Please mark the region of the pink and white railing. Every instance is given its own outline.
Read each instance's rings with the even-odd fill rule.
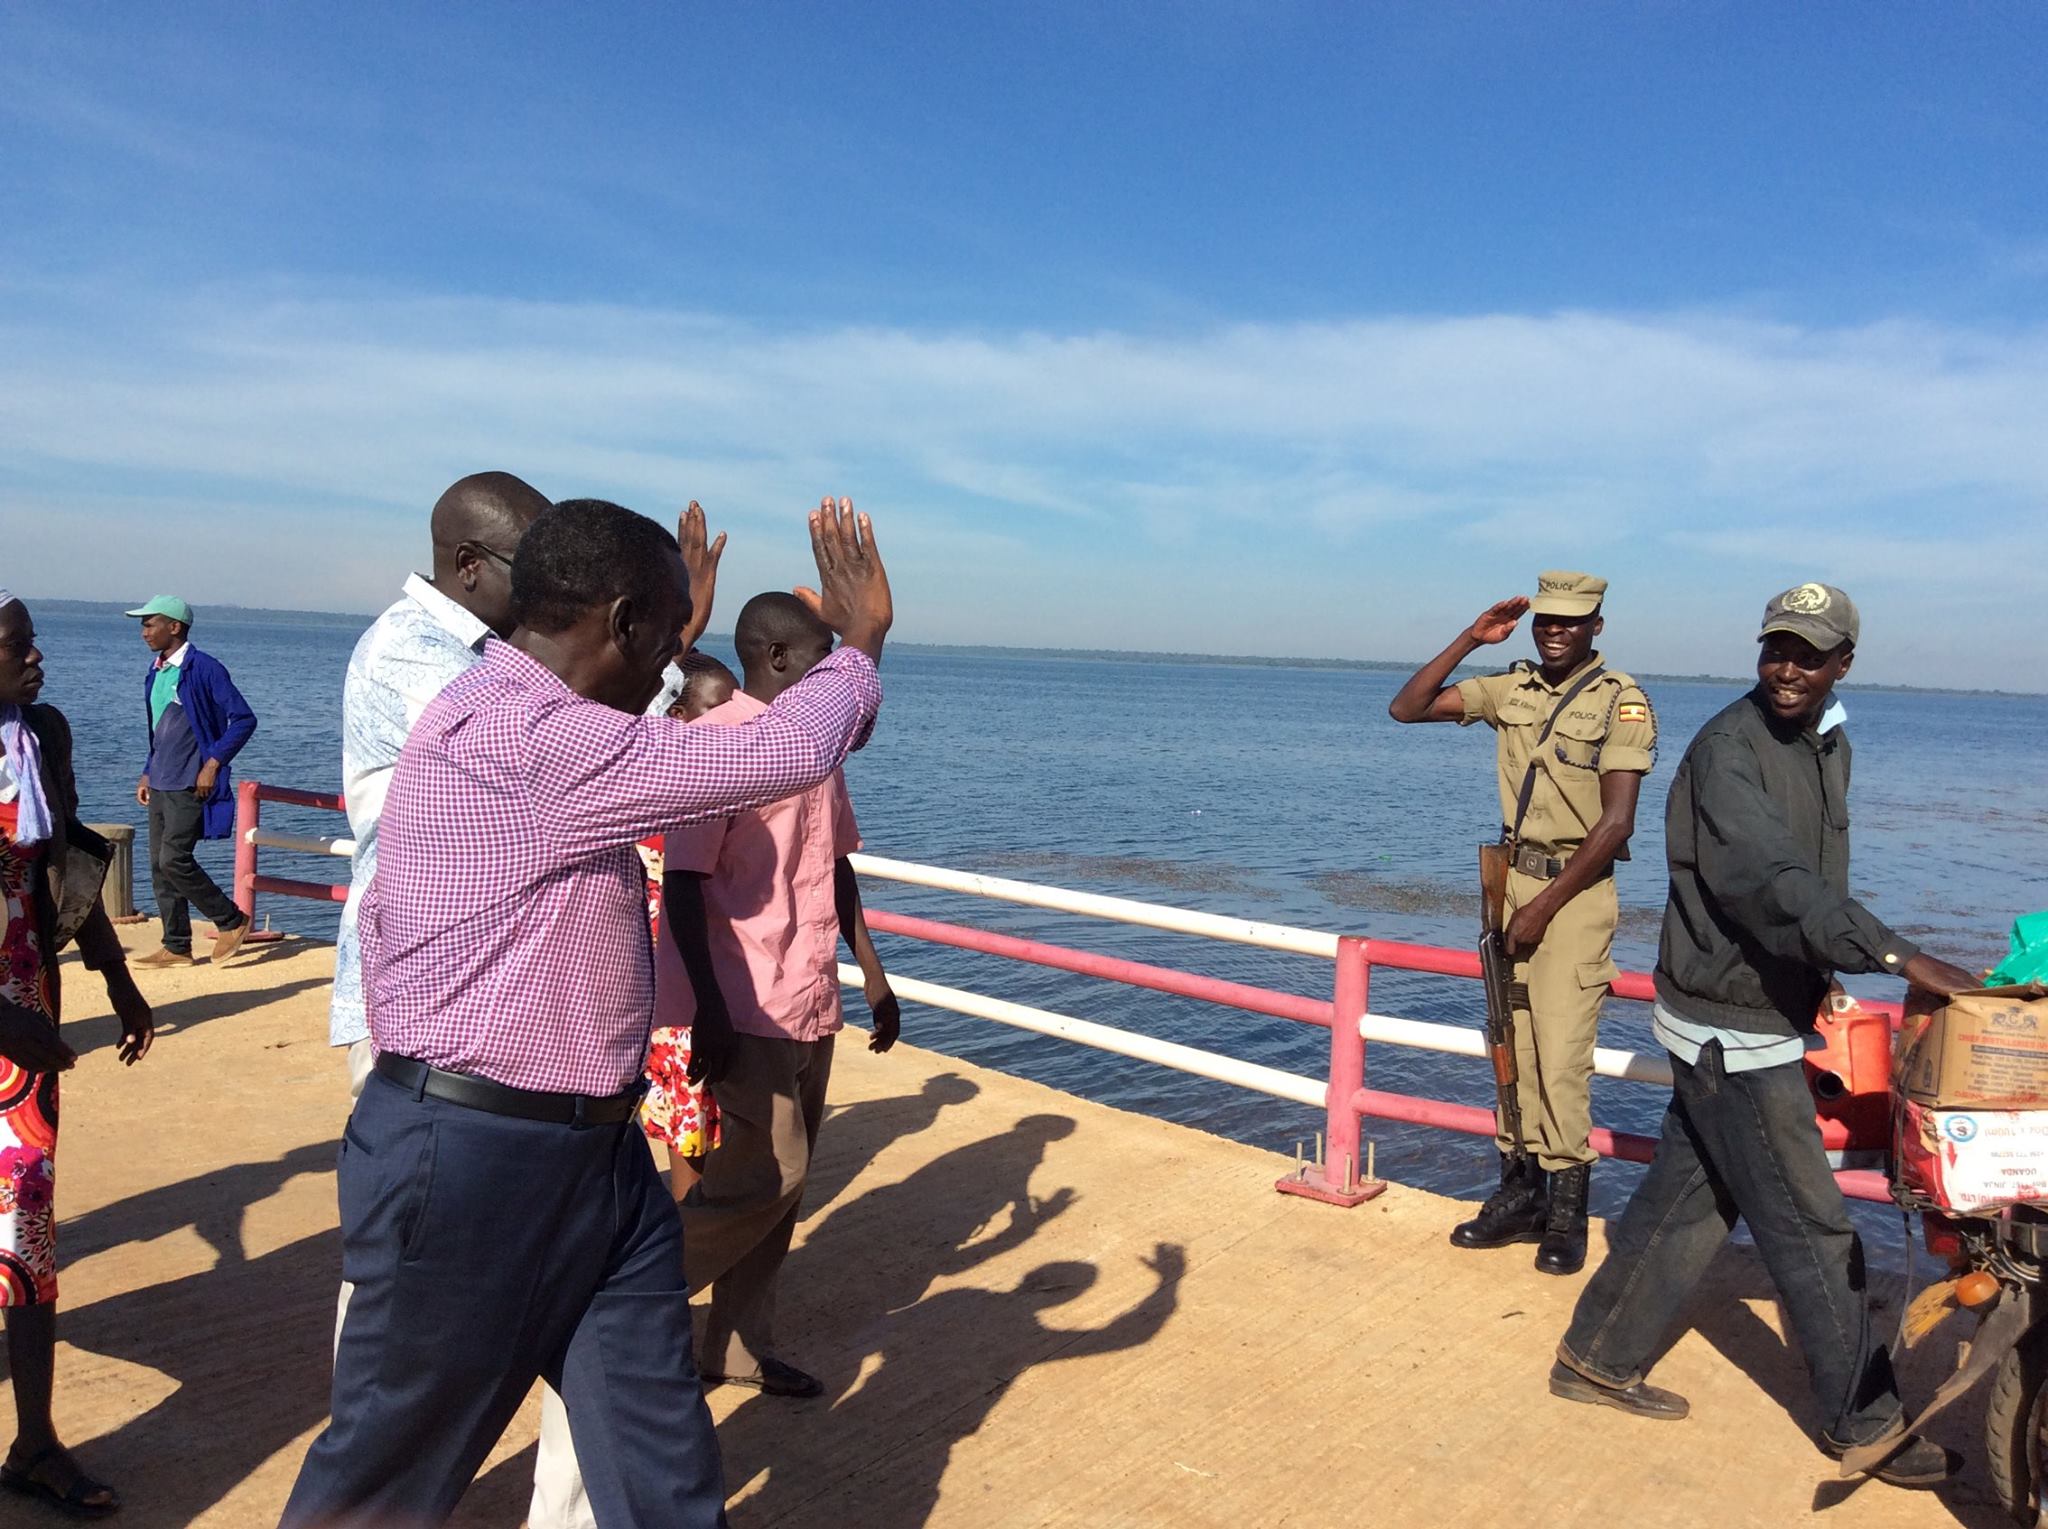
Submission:
[[[1380,1191],[1360,1153],[1366,1117],[1492,1137],[1496,1128],[1491,1109],[1365,1087],[1367,1044],[1389,1044],[1484,1060],[1488,1054],[1481,1029],[1377,1014],[1369,1006],[1374,969],[1479,979],[1476,951],[1347,936],[861,854],[851,861],[860,877],[1321,959],[1334,966],[1329,998],[1311,997],[871,907],[867,922],[877,932],[1081,975],[1325,1029],[1330,1037],[1328,1073],[1321,1079],[1002,998],[892,973],[891,984],[900,999],[1054,1037],[1324,1110],[1325,1124],[1318,1159],[1277,1182],[1281,1191],[1339,1205],[1354,1205]],[[257,869],[260,848],[346,859],[353,841],[277,832],[261,827],[264,801],[342,812],[339,795],[306,792],[248,781],[239,786],[234,900],[252,916],[257,892],[337,902],[345,900],[347,886],[264,874]],[[1600,1046],[1594,1068],[1599,1076],[1669,1088],[1672,1074],[1666,1057]],[[1657,1145],[1653,1137],[1596,1127],[1591,1143],[1600,1155],[1646,1163]],[[1860,1167],[1836,1173],[1844,1192],[1853,1198],[1889,1203],[1884,1174]],[[1623,973],[1610,987],[1618,999],[1647,1002],[1655,993],[1647,974]],[[840,965],[841,983],[858,988],[862,979],[857,966]],[[1830,1148],[1843,1145],[1840,1124],[1822,1119]]]

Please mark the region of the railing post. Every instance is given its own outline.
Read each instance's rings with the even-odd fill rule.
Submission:
[[[1276,1183],[1277,1190],[1349,1208],[1382,1193],[1384,1182],[1368,1181],[1360,1150],[1360,1118],[1353,1100],[1364,1084],[1365,1044],[1359,1025],[1369,1005],[1370,950],[1366,940],[1349,936],[1339,939],[1335,963],[1329,1077],[1326,1095],[1325,1149],[1322,1161]]]
[[[233,900],[244,916],[253,922],[255,903],[254,881],[257,871],[257,847],[252,841],[252,833],[259,826],[261,810],[258,781],[244,780],[238,784],[235,829],[235,853],[233,883]]]

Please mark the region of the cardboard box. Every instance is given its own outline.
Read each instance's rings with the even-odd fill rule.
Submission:
[[[1896,1046],[1893,1078],[1895,1091],[1918,1104],[1933,1107],[2016,1110],[2048,1106],[2048,989],[2034,985],[1967,992],[1945,1002],[1917,989],[1909,994]]]
[[[1976,1213],[2019,1203],[2048,1201],[2048,1111],[1946,1110],[1901,1100],[1895,1118],[1895,1175],[1900,1185],[1941,1210],[1961,1214]]]

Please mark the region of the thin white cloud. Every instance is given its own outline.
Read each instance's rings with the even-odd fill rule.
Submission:
[[[1391,557],[1445,560],[1495,584],[1528,563],[1604,560],[1633,577],[1659,609],[1658,581],[1753,579],[1796,529],[1805,561],[1885,591],[1980,580],[1985,537],[2039,521],[2048,501],[2048,330],[1985,331],[1900,322],[1827,329],[1712,314],[1414,316],[1309,324],[1227,326],[1185,335],[922,332],[868,328],[771,332],[698,314],[615,306],[231,291],[161,303],[141,293],[0,290],[0,453],[14,465],[1,505],[59,513],[76,529],[123,525],[122,496],[163,499],[154,523],[174,524],[214,491],[265,507],[265,545],[325,546],[322,505],[373,505],[400,524],[452,477],[481,464],[512,465],[553,494],[604,493],[659,513],[692,494],[720,506],[735,527],[764,530],[829,488],[864,492],[930,550],[893,540],[962,627],[922,635],[1010,640],[1042,615],[1064,546],[1175,572],[1183,588],[1132,595],[1127,645],[1189,647],[1228,640],[1185,584],[1255,553],[1270,577],[1319,589],[1365,548],[1380,579]],[[1245,618],[1238,640],[1263,650],[1414,651],[1428,644],[1391,619],[1341,629],[1294,611]],[[323,556],[285,577],[299,599],[373,606],[392,582],[354,558]],[[221,597],[257,602],[281,576],[231,558],[212,570]],[[1398,587],[1446,590],[1418,574]]]

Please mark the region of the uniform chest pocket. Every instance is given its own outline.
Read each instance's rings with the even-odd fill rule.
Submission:
[[[1588,705],[1582,700],[1573,704],[1557,722],[1552,733],[1550,752],[1556,763],[1575,770],[1596,771],[1599,765],[1601,750],[1608,732],[1607,709],[1604,705]]]

